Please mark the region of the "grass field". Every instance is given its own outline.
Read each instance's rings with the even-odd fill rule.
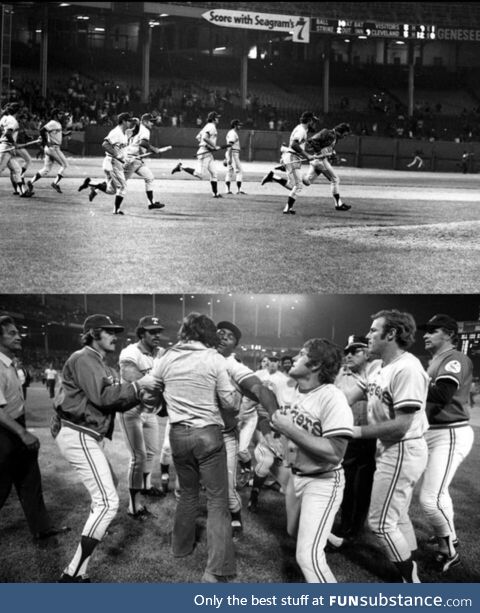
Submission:
[[[0,258],[3,293],[188,292],[219,293],[229,291],[259,293],[460,293],[477,292],[480,261],[480,177],[473,175],[380,171],[339,167],[342,198],[354,208],[347,212],[334,212],[329,184],[324,180],[304,191],[298,200],[296,216],[284,216],[281,212],[288,192],[276,184],[260,185],[259,181],[272,164],[245,163],[245,196],[229,195],[220,200],[211,199],[209,182],[201,182],[185,174],[170,175],[174,160],[149,160],[157,178],[155,196],[168,206],[160,211],[147,211],[142,180],[132,180],[123,205],[125,216],[112,216],[112,198],[100,193],[93,203],[88,202],[88,190],[80,193],[76,190],[84,176],[101,177],[101,159],[70,159],[71,167],[61,184],[64,195],[55,193],[48,178],[35,184],[35,196],[29,200],[12,196],[7,176],[1,182],[2,222],[0,226]]]
[[[73,530],[43,548],[32,544],[16,494],[12,493],[0,514],[0,582],[54,582],[73,554],[88,511],[89,499],[82,485],[60,455],[47,427],[51,409],[46,390],[36,383],[29,391],[27,406],[29,424],[41,441],[40,459],[46,502],[57,525],[69,525]],[[126,516],[127,498],[126,478],[128,459],[118,427],[108,451],[118,476],[121,507],[104,541],[95,553],[88,569],[94,582],[115,583],[191,583],[200,581],[206,559],[205,533],[201,533],[205,523],[205,508],[203,504],[199,521],[200,541],[192,556],[178,560],[171,556],[168,546],[176,502],[172,493],[148,506],[158,517],[147,523],[137,523]],[[451,491],[454,502],[462,563],[442,576],[433,567],[433,550],[427,542],[430,533],[415,498],[411,510],[419,544],[418,556],[420,573],[423,582],[480,582],[479,548],[480,518],[478,511],[480,488],[477,471],[480,458],[480,406],[476,404],[472,418],[477,440],[471,453],[458,472]],[[260,513],[253,515],[244,510],[245,535],[236,543],[238,573],[236,581],[244,583],[280,583],[303,582],[303,577],[295,562],[295,543],[285,532],[285,514],[282,494],[268,490],[262,493]],[[397,580],[394,571],[378,548],[372,536],[368,533],[359,544],[341,553],[328,554],[329,563],[339,582],[357,583],[393,582]],[[246,505],[248,489],[240,492]]]

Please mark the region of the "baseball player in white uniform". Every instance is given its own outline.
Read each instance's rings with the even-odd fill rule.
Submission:
[[[281,150],[282,152],[281,161],[286,171],[287,179],[280,177],[275,174],[273,170],[262,178],[261,185],[274,181],[290,190],[289,196],[286,204],[283,210],[283,214],[295,214],[293,207],[298,194],[302,191],[304,185],[302,178],[301,165],[304,160],[310,161],[313,156],[306,152],[305,148],[308,137],[308,131],[318,119],[312,112],[305,111],[300,118],[300,122],[291,133],[288,146],[282,146]]]
[[[199,179],[203,179],[205,176],[209,176],[214,198],[219,198],[223,197],[218,192],[218,177],[213,152],[222,149],[217,144],[217,135],[218,137],[217,127],[220,116],[217,112],[213,111],[207,115],[207,122],[197,135],[196,138],[199,145],[197,151],[197,165],[196,169],[184,166],[180,160],[170,173],[174,174],[182,170]]]
[[[272,426],[290,440],[288,461],[292,471],[286,490],[287,530],[290,535],[297,536],[296,559],[308,583],[332,583],[337,581],[327,563],[324,549],[337,511],[341,503],[344,485],[344,478],[341,463],[348,441],[352,434],[353,420],[352,413],[344,394],[332,383],[341,365],[342,356],[340,348],[326,339],[309,339],[294,359],[294,364],[289,373],[297,382],[298,386],[290,408],[282,408],[272,416]]]
[[[160,426],[157,414],[162,410],[162,406],[151,412],[145,412],[140,404],[135,407],[119,415],[119,419],[127,448],[130,454],[130,462],[128,474],[129,496],[128,515],[134,519],[143,520],[152,517],[146,506],[138,505],[138,493],[145,496],[158,497],[163,496],[163,491],[151,485],[151,475],[155,458],[160,454]],[[159,357],[165,352],[160,345],[160,336],[164,328],[157,317],[144,316],[140,319],[136,331],[138,342],[130,344],[121,351],[119,358],[120,371],[122,382],[131,382],[139,379],[152,370],[154,358]]]
[[[118,116],[118,125],[110,131],[103,141],[102,146],[105,151],[105,157],[103,163],[103,168],[107,181],[95,184],[92,183],[88,176],[77,190],[81,191],[90,186],[89,202],[93,201],[97,194],[96,189],[108,194],[115,194],[115,201],[113,214],[120,215],[124,215],[120,208],[126,192],[126,181],[124,169],[126,158],[125,154],[128,143],[128,137],[127,130],[129,129],[132,119],[130,113],[120,113]]]
[[[383,310],[372,316],[373,321],[367,336],[371,356],[380,358],[367,374],[368,414],[368,425],[354,426],[354,438],[377,438],[377,458],[368,520],[370,527],[385,549],[387,556],[396,566],[404,582],[418,584],[417,564],[412,558],[412,553],[417,547],[415,533],[408,514],[413,489],[426,467],[428,451],[424,435],[428,427],[428,423],[425,410],[428,387],[428,377],[418,359],[406,350],[414,343],[416,324],[411,314],[392,310]],[[365,390],[364,384],[359,380],[357,392],[347,393],[350,403],[361,399]]]
[[[44,165],[42,169],[36,173],[32,180],[27,182],[30,192],[33,192],[33,184],[40,179],[48,175],[54,163],[58,163],[59,167],[57,176],[51,184],[52,188],[59,193],[62,193],[59,183],[68,167],[68,163],[61,149],[62,141],[62,136],[68,136],[72,132],[64,132],[63,127],[61,122],[63,114],[57,107],[51,110],[51,118],[40,130],[40,134],[44,150]]]
[[[25,185],[22,175],[22,169],[18,161],[15,157],[19,127],[18,121],[15,116],[18,111],[18,105],[13,103],[6,106],[4,110],[3,115],[0,119],[0,174],[7,168],[9,169],[12,183],[15,190],[20,192],[21,197],[29,197],[32,195],[29,189]]]
[[[273,414],[278,408],[274,395],[266,388],[252,370],[242,363],[235,355],[234,351],[241,337],[241,330],[230,321],[222,321],[217,324],[219,341],[218,350],[226,359],[227,370],[232,384],[236,391],[236,407],[238,412],[244,395],[253,400],[260,414],[259,428],[267,440],[271,441],[272,435],[268,416]],[[233,536],[238,536],[242,533],[243,527],[241,516],[241,499],[237,491],[236,484],[238,449],[238,422],[237,415],[231,412],[222,411],[222,415],[225,425],[223,432],[223,436],[227,457],[229,505],[232,521],[232,530]]]
[[[454,523],[453,503],[449,491],[449,487],[459,466],[471,451],[474,438],[473,430],[469,424],[469,392],[472,382],[473,365],[468,356],[455,349],[458,330],[457,322],[450,316],[438,313],[418,329],[424,330],[425,348],[433,354],[427,370],[430,380],[427,399],[427,413],[429,428],[425,435],[428,447],[428,464],[422,479],[420,491],[420,503],[433,529],[438,545],[436,560],[442,573],[461,562],[456,547],[458,543]]]
[[[105,439],[112,439],[115,413],[129,410],[140,402],[140,388],[137,382],[121,383],[117,372],[105,364],[105,356],[114,352],[117,340],[116,333],[124,330],[123,326],[114,324],[109,316],[97,314],[86,318],[83,327],[83,348],[73,353],[65,363],[62,373],[62,389],[55,399],[56,413],[52,422],[52,431],[61,453],[77,472],[92,499],[87,520],[83,528],[80,542],[72,559],[63,572],[59,582],[72,583],[90,582],[86,575],[88,563],[94,550],[103,538],[107,529],[117,512],[119,503],[115,474],[105,452]]]
[[[227,168],[225,179],[226,189],[226,194],[231,194],[231,184],[235,177],[237,188],[237,194],[242,195],[246,193],[241,189],[243,177],[243,171],[240,160],[240,140],[238,131],[242,126],[240,120],[234,119],[231,123],[231,128],[228,132],[226,138],[226,143],[227,147],[225,157],[224,164]]]
[[[135,173],[144,180],[149,210],[165,208],[165,204],[158,202],[154,202],[153,195],[153,187],[154,177],[153,173],[144,160],[140,157],[146,153],[159,153],[160,149],[153,146],[150,142],[151,131],[153,124],[153,117],[149,112],[141,116],[140,122],[135,118],[133,127],[129,134],[129,142],[126,151],[126,161],[124,171],[127,182]]]

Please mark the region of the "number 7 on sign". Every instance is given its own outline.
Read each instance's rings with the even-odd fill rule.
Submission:
[[[310,27],[310,18],[300,17],[297,21],[294,26],[292,38],[293,43],[294,42],[309,43]]]

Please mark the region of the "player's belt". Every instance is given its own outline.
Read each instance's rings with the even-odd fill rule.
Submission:
[[[326,471],[317,471],[309,473],[306,473],[294,467],[291,467],[292,473],[298,476],[314,478],[328,478],[340,470],[340,468],[331,469]]]
[[[448,423],[442,423],[430,424],[429,427],[430,430],[435,429],[445,429],[454,428],[465,427],[470,425],[469,420],[465,420],[463,421],[459,421]]]
[[[61,427],[66,427],[89,435],[99,442],[103,440],[104,436],[101,434],[90,429],[73,423],[63,419],[61,419]]]

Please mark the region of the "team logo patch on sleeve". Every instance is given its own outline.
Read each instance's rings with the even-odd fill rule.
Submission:
[[[460,362],[456,360],[452,360],[445,365],[445,370],[448,372],[455,374],[459,374],[461,370],[461,366]]]

